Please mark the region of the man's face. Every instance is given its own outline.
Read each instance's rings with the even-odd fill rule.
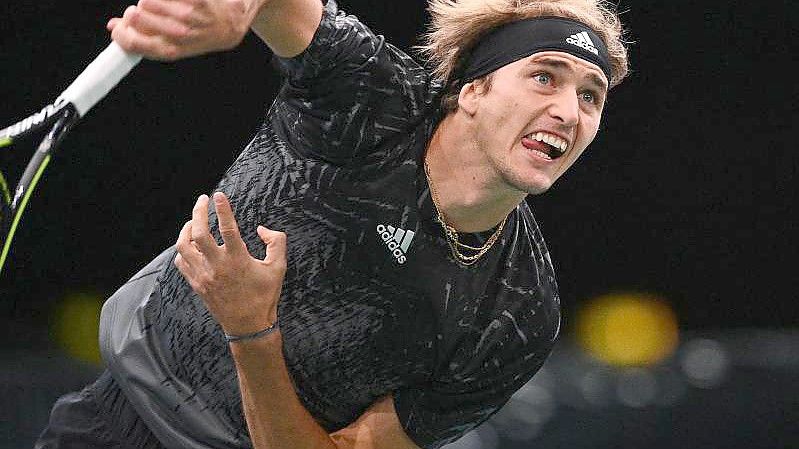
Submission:
[[[479,151],[483,151],[504,183],[517,190],[532,194],[543,193],[574,163],[594,138],[598,129],[607,91],[608,79],[597,65],[563,52],[549,51],[538,53],[503,67],[494,72],[490,89],[475,82],[472,95],[461,93],[460,103],[471,109],[475,127],[474,139]]]

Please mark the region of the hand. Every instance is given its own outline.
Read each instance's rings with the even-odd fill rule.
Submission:
[[[125,51],[138,54],[150,59],[170,61],[215,51],[231,49],[242,41],[250,26],[257,12],[260,1],[246,0],[139,0],[137,5],[128,7],[121,18],[111,18],[106,26],[112,37]]]
[[[209,231],[208,218],[208,196],[201,195],[193,208],[192,219],[184,225],[177,241],[178,254],[175,259],[175,264],[194,290],[202,297],[210,313],[227,334],[242,335],[262,330],[277,320],[277,307],[286,270],[286,236],[283,232],[272,231],[259,225],[256,231],[268,249],[264,260],[256,259],[250,255],[242,239],[229,202],[224,194],[217,192],[213,196],[219,223],[219,230],[224,243],[219,247]]]

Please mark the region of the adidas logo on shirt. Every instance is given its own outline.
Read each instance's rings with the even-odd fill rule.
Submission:
[[[391,252],[393,256],[400,265],[406,262],[406,255],[415,233],[412,231],[379,224],[376,229],[378,234]]]
[[[566,38],[566,42],[570,44],[578,46],[595,54],[598,55],[598,51],[593,42],[590,38],[589,34],[585,31],[578,33],[574,34]]]

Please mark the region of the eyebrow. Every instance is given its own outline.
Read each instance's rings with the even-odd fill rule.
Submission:
[[[528,63],[528,65],[534,65],[538,64],[550,67],[553,69],[557,69],[569,71],[573,71],[571,65],[562,60],[545,57],[537,59],[531,59]],[[588,73],[585,78],[587,79],[599,89],[607,93],[608,87],[604,79],[599,76],[595,73]]]

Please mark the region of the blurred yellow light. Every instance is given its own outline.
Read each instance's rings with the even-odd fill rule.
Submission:
[[[99,317],[103,301],[102,296],[86,293],[68,295],[56,308],[53,333],[57,342],[67,354],[77,359],[92,363],[99,364],[101,359],[99,351],[98,338]]]
[[[579,313],[577,319],[578,340],[591,355],[610,364],[628,366],[656,364],[671,355],[677,347],[679,340],[678,324],[675,314],[665,301],[652,295],[633,293],[603,295],[589,302]]]

